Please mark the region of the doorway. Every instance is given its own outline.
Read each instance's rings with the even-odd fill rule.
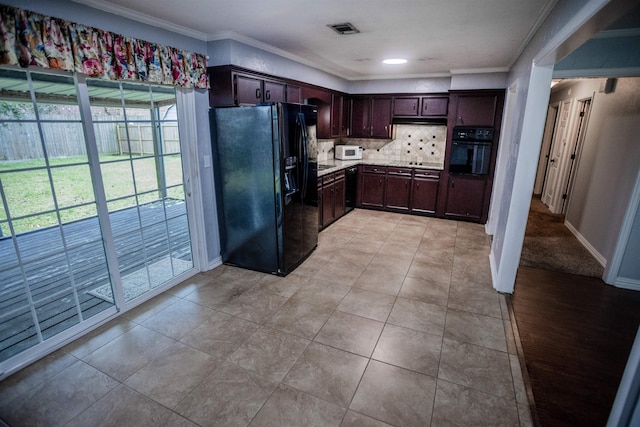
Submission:
[[[565,214],[567,208],[576,174],[579,160],[579,156],[587,129],[588,120],[592,99],[593,98],[573,99],[565,100],[549,107],[538,168],[537,181],[533,191],[541,187],[541,200],[553,214]]]

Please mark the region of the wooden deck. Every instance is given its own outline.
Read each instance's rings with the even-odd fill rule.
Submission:
[[[95,297],[88,292],[109,282],[102,239],[97,216],[62,225],[69,256],[68,262],[63,250],[60,227],[53,227],[22,234],[16,237],[25,273],[44,339],[49,338],[81,321],[72,288],[72,276],[83,320],[89,318],[113,305],[101,298]],[[191,260],[191,249],[184,202],[167,200],[164,208],[162,202],[154,202],[137,208],[130,208],[111,213],[110,217],[121,275],[124,276],[139,269],[147,263],[152,263],[168,256]],[[26,295],[21,271],[15,253],[13,239],[0,237],[0,344],[0,362],[38,343],[38,338]],[[138,214],[143,225],[142,232],[139,225]]]
[[[607,285],[601,279],[549,271],[521,266],[518,272],[514,294],[510,296],[533,394],[540,426],[605,426],[640,322],[640,292],[621,289]]]

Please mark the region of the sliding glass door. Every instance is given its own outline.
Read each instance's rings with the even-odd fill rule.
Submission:
[[[184,190],[176,111],[175,90],[171,88],[145,86],[88,79],[87,83],[96,138],[100,141],[105,135],[112,136],[114,128],[118,151],[100,155],[100,169],[103,180],[113,239],[124,293],[124,301],[128,302],[162,284],[193,266]],[[105,92],[111,95],[106,101],[103,97]]]
[[[174,88],[93,80],[81,84],[73,76],[0,68],[0,298],[0,367],[11,357],[58,339],[66,330],[78,331],[91,325],[99,315],[119,305],[136,305],[136,299],[193,268],[191,243],[184,190]]]

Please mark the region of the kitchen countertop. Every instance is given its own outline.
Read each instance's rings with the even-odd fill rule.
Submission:
[[[406,162],[396,161],[372,160],[365,159],[361,160],[349,160],[345,161],[334,159],[328,159],[330,160],[318,161],[318,176],[320,177],[352,166],[359,165],[393,166],[421,169],[443,170],[443,166],[438,163],[426,163],[418,164]]]

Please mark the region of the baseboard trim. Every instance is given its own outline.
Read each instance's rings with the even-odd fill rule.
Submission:
[[[585,248],[596,260],[602,267],[606,267],[607,261],[605,257],[600,254],[576,228],[569,222],[565,220],[564,224]]]
[[[616,277],[614,281],[613,285],[619,288],[627,289],[629,290],[640,291],[640,280],[621,277]]]
[[[221,265],[222,264],[222,260],[220,256],[216,258],[212,260],[211,260],[207,266],[207,271],[211,270]]]
[[[491,275],[492,285],[495,290],[499,290],[498,289],[496,285],[498,277],[497,278],[498,273],[497,268],[495,261],[495,255],[493,249],[489,253],[490,271]]]

